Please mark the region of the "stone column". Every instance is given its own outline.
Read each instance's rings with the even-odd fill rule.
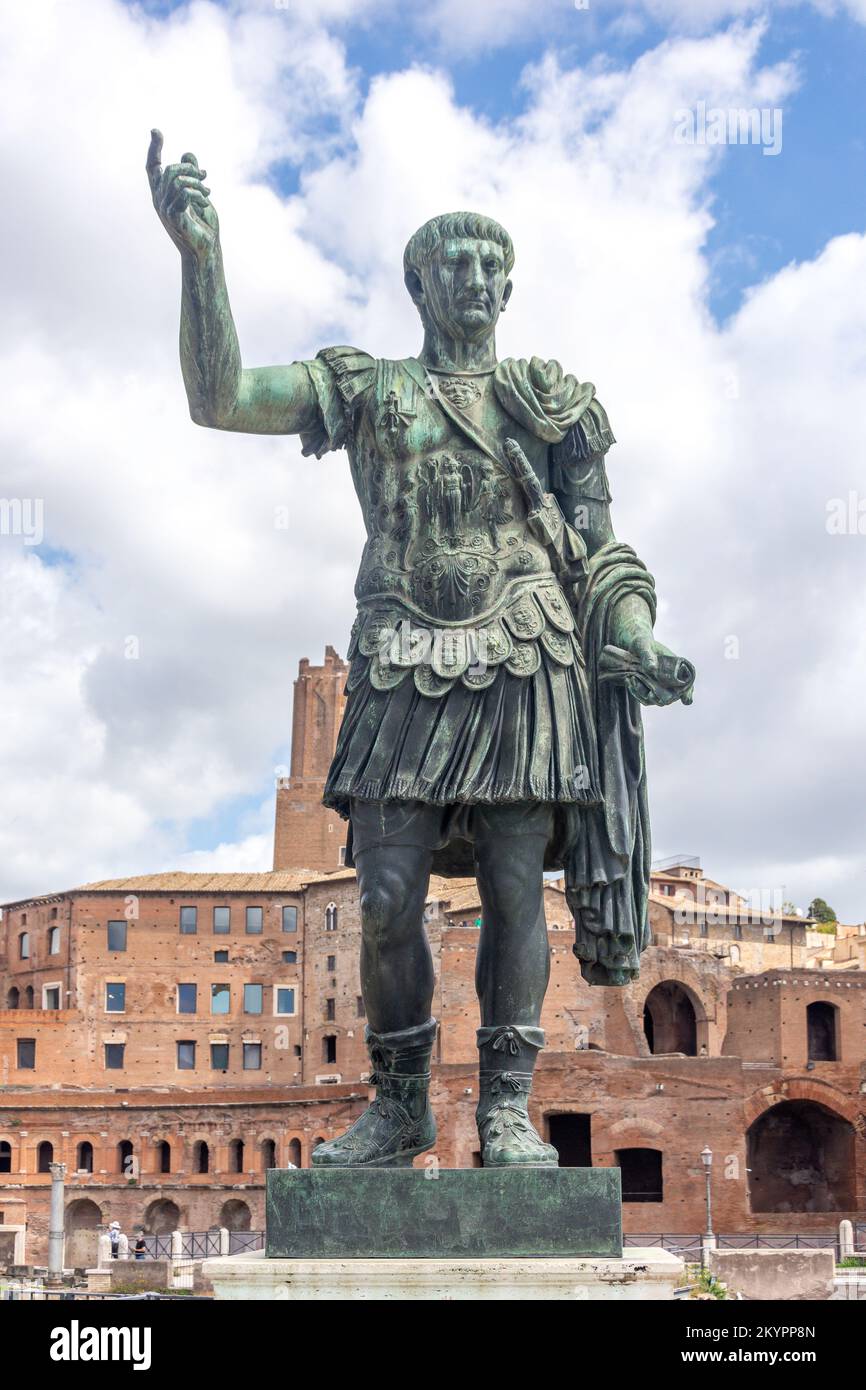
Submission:
[[[48,1246],[48,1270],[46,1284],[54,1287],[62,1282],[64,1251],[64,1182],[66,1171],[66,1164],[53,1162],[50,1166],[51,1182],[50,1211]]]
[[[219,1252],[221,1257],[230,1255],[230,1234],[228,1228],[219,1228]]]
[[[854,1231],[852,1221],[845,1219],[839,1223],[839,1247],[840,1259],[853,1257],[855,1253],[854,1244]]]

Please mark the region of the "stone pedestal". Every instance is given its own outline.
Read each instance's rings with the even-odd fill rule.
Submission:
[[[347,1259],[434,1259],[438,1260],[601,1257],[616,1258],[622,1255],[620,1176],[619,1168],[503,1168],[451,1170],[433,1167],[417,1168],[270,1170],[267,1175],[266,1252],[270,1259],[312,1260]]]
[[[625,1258],[421,1259],[268,1259],[263,1252],[205,1260],[202,1268],[218,1300],[375,1301],[434,1300],[438,1301],[553,1300],[589,1301],[594,1300],[629,1301],[670,1300],[683,1271],[683,1261],[660,1248],[632,1248]]]

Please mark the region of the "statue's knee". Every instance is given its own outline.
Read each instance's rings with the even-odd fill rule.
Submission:
[[[366,943],[380,950],[385,949],[405,936],[408,924],[409,893],[401,876],[386,873],[377,876],[374,882],[365,885],[360,896],[360,910],[363,936]]]

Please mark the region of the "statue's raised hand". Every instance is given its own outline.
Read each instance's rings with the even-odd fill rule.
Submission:
[[[171,239],[182,252],[189,252],[198,257],[206,256],[218,244],[218,220],[216,212],[209,200],[209,190],[203,183],[207,170],[200,170],[195,154],[185,153],[179,163],[162,168],[161,159],[163,135],[155,128],[151,133],[151,139],[146,165],[154,206]]]

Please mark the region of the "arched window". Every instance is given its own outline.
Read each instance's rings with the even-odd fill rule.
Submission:
[[[24,993],[24,1007],[28,1009],[32,1009],[34,1005],[34,991],[33,986],[27,986]]]
[[[59,955],[60,951],[60,931],[59,927],[53,927],[49,929],[48,938],[48,952],[49,956]]]
[[[24,932],[19,935],[18,941],[19,959],[24,960],[29,959],[30,955],[30,940],[29,933]]]
[[[7,1141],[0,1141],[0,1173],[10,1173],[12,1170],[12,1151],[11,1144]]]
[[[262,1142],[262,1152],[263,1168],[266,1170],[276,1168],[277,1164],[276,1157],[276,1142],[271,1139],[267,1139]]]
[[[662,1152],[654,1149],[632,1148],[615,1151],[615,1163],[621,1168],[622,1198],[623,1203],[663,1202]]]
[[[297,1138],[290,1140],[288,1153],[289,1163],[297,1168],[301,1168],[302,1158],[302,1154],[300,1141]]]
[[[89,1141],[82,1141],[77,1147],[76,1167],[78,1172],[82,1172],[93,1173],[93,1144]]]
[[[42,1141],[39,1145],[37,1151],[37,1170],[41,1173],[46,1173],[50,1172],[50,1166],[54,1160],[53,1145],[48,1141]]]
[[[134,1167],[134,1153],[132,1141],[127,1139],[119,1142],[117,1146],[117,1153],[118,1169],[121,1173],[130,1178],[135,1176]]]
[[[686,989],[677,981],[665,980],[654,987],[647,996],[644,1009],[644,1030],[650,1050],[655,1055],[677,1053],[693,1056],[698,1055],[697,1018],[694,1005]]]
[[[838,1009],[831,1003],[819,1000],[808,1004],[807,1012],[808,1061],[827,1061],[834,1062],[839,1060],[837,1043],[838,1033]]]
[[[166,1174],[171,1172],[171,1147],[168,1141],[162,1140],[156,1144],[159,1169],[160,1173]]]
[[[236,1173],[240,1173],[244,1171],[244,1142],[240,1139],[236,1139],[230,1142],[229,1148],[230,1170]]]
[[[325,907],[325,930],[328,932],[333,932],[337,930],[338,909],[335,903],[331,902]]]
[[[6,1007],[10,1010],[15,1010],[19,1008],[20,995],[18,988],[13,986],[8,990],[6,1000]]]
[[[201,1174],[205,1174],[209,1172],[209,1147],[207,1143],[203,1141],[197,1141],[194,1146],[193,1153],[193,1169],[195,1173]]]

